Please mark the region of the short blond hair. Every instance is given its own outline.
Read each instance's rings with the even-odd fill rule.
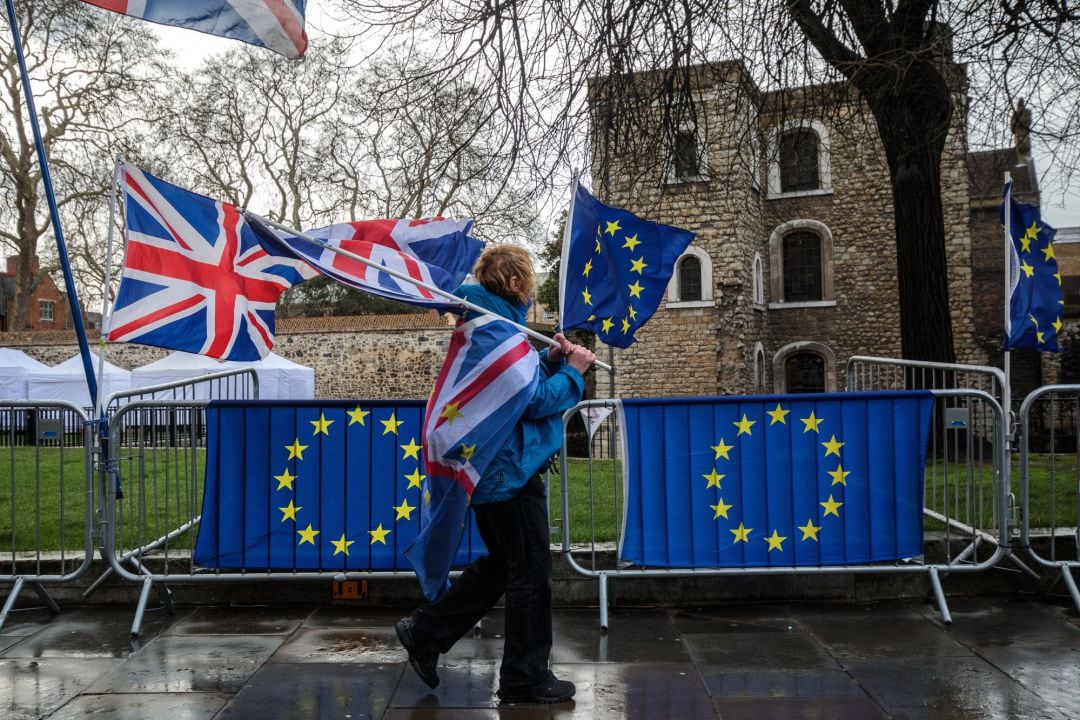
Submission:
[[[527,250],[513,245],[496,245],[485,249],[472,271],[478,282],[489,291],[497,295],[523,304],[532,299],[536,285],[532,259]],[[521,290],[515,293],[510,287],[511,279],[516,276],[521,280]]]

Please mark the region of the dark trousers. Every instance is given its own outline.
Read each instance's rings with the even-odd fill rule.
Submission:
[[[511,500],[473,506],[478,529],[490,553],[469,565],[439,601],[419,608],[412,614],[419,639],[442,653],[449,651],[455,642],[474,627],[505,592],[504,650],[500,674],[501,689],[530,689],[544,682],[548,676],[548,662],[552,641],[551,596],[552,565],[545,484],[537,474]]]

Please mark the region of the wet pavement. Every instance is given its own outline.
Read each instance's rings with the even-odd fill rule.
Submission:
[[[943,626],[934,606],[918,603],[742,605],[703,609],[613,609],[608,633],[600,633],[596,609],[557,610],[552,665],[556,674],[578,684],[575,700],[555,706],[499,705],[495,697],[503,620],[497,610],[440,661],[441,685],[432,692],[414,676],[391,628],[402,612],[340,605],[179,608],[174,616],[157,609],[146,614],[140,638],[129,637],[132,607],[67,608],[57,617],[42,609],[17,610],[0,631],[0,717],[5,720],[98,718],[192,720],[218,718],[318,718],[424,720],[627,718],[687,720],[705,718],[789,720],[887,718],[919,719],[1080,718],[1080,620],[1070,606],[1047,599],[1026,597],[983,597],[950,601],[954,624]]]

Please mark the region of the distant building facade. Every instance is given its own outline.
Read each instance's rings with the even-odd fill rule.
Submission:
[[[72,327],[66,292],[61,292],[50,276],[45,274],[31,295],[28,306],[26,331],[42,331],[62,330]],[[16,280],[18,257],[8,257],[6,265],[6,271],[0,274],[0,333],[13,329],[15,312]],[[35,276],[39,270],[38,260],[35,256],[32,267],[32,272]]]

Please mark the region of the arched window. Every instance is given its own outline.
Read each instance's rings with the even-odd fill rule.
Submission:
[[[679,262],[678,269],[679,297],[681,301],[700,301],[702,297],[701,268],[701,263],[696,257],[691,255],[684,258]]]
[[[764,308],[765,302],[763,261],[760,253],[755,253],[753,261],[752,278],[752,289],[753,305],[757,308]]]
[[[781,134],[779,145],[780,191],[786,193],[820,189],[819,160],[819,139],[817,133],[809,128],[796,128]]]
[[[808,393],[825,392],[826,386],[825,374],[826,366],[825,360],[822,356],[812,352],[800,352],[789,355],[785,360],[784,369],[786,380],[786,389],[788,393]]]
[[[783,302],[801,302],[822,300],[822,282],[821,239],[817,234],[807,231],[797,231],[785,235],[782,242],[783,282]]]
[[[754,349],[753,380],[753,392],[760,394],[765,393],[765,355],[762,343],[757,342]]]

